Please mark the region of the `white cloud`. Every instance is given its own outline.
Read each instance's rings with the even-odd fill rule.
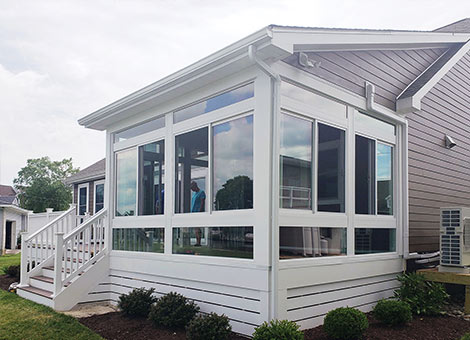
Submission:
[[[19,0],[2,0],[0,4],[0,183],[11,183],[20,167],[24,166],[28,158],[48,155],[55,160],[73,156],[75,164],[83,168],[104,156],[104,133],[84,129],[78,126],[77,119],[123,96],[163,77],[269,24],[309,26],[414,29],[429,30],[460,19],[470,11],[470,4],[467,0],[449,2],[430,0],[365,1],[313,0],[290,1],[286,0],[194,1],[128,1],[97,0],[87,2],[75,0],[66,1],[52,0],[33,1]]]

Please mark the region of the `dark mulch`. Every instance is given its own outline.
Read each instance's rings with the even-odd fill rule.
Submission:
[[[80,323],[86,326],[108,340],[127,340],[132,339],[161,340],[186,340],[185,331],[183,330],[178,330],[172,331],[161,328],[156,328],[147,320],[143,318],[132,318],[124,317],[121,313],[116,312],[106,314],[93,316],[85,318],[78,319]],[[233,333],[229,340],[245,340],[247,339],[234,334]]]
[[[428,317],[414,317],[413,321],[408,325],[404,327],[391,328],[377,322],[369,316],[369,328],[366,332],[363,340],[452,340],[457,340],[467,332],[470,332],[470,322],[462,319],[448,316]],[[305,340],[330,340],[324,332],[321,326],[305,331]]]
[[[10,285],[13,283],[18,281],[18,280],[9,276],[5,274],[4,275],[0,275],[0,289],[4,290],[8,290]]]

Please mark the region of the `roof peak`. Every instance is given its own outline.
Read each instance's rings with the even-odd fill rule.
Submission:
[[[457,21],[438,28],[433,31],[434,32],[458,33],[470,33],[470,16],[469,18],[465,18]]]

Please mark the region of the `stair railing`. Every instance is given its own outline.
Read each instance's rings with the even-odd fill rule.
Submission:
[[[60,232],[69,233],[76,227],[76,207],[73,204],[69,209],[53,220],[48,223],[37,231],[30,235],[22,234],[21,245],[21,286],[29,285],[29,279],[32,273],[37,273],[45,265],[46,261],[50,260],[54,255],[56,247],[56,239],[55,234]]]
[[[58,294],[79,275],[83,274],[87,268],[104,256],[106,252],[106,245],[105,241],[106,233],[106,224],[107,210],[103,209],[93,216],[86,220],[72,231],[66,234],[61,232],[56,233],[56,242],[57,246],[54,259],[54,296]]]

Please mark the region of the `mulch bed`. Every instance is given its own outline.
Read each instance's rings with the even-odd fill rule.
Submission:
[[[86,326],[108,340],[124,340],[135,339],[158,340],[186,340],[185,330],[177,330],[173,331],[161,328],[155,328],[150,321],[143,318],[130,318],[122,316],[122,314],[118,312],[99,315],[78,319],[80,323]],[[246,338],[233,334],[232,335],[229,340],[246,340]]]
[[[0,275],[0,289],[4,290],[8,290],[10,285],[15,282],[18,282],[18,280],[9,276],[5,274],[4,275]]]

